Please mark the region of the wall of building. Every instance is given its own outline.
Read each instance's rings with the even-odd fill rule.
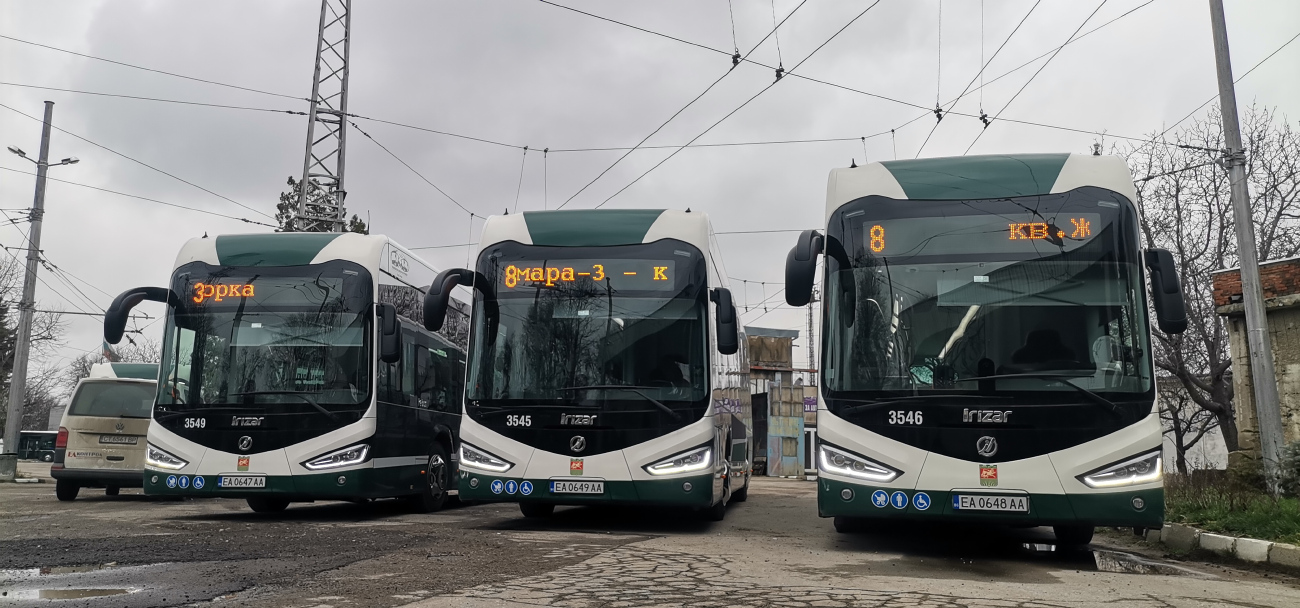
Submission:
[[[1262,263],[1260,272],[1265,301],[1268,330],[1272,343],[1285,441],[1289,443],[1300,441],[1300,258]],[[1216,274],[1213,279],[1214,297],[1217,312],[1226,317],[1229,331],[1229,345],[1233,369],[1234,406],[1238,428],[1238,438],[1241,450],[1258,452],[1259,446],[1255,405],[1243,306],[1240,302],[1241,287],[1239,270],[1230,270]]]

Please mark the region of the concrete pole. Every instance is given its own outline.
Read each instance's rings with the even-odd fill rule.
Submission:
[[[1280,461],[1284,442],[1271,340],[1269,336],[1258,266],[1257,251],[1245,169],[1245,153],[1242,145],[1222,0],[1209,0],[1225,142],[1227,147],[1225,158],[1229,174],[1242,287],[1251,375],[1263,464],[1269,492],[1277,497],[1280,492]]]
[[[36,185],[33,206],[30,216],[26,268],[22,296],[19,303],[20,319],[16,340],[7,406],[6,426],[4,435],[5,451],[17,455],[25,397],[25,384],[30,348],[30,337],[34,305],[34,293],[40,258],[40,243],[51,131],[53,102],[46,100],[42,136],[37,166]],[[7,466],[0,466],[0,473],[7,473]]]

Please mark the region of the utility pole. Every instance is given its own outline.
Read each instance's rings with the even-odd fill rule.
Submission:
[[[350,39],[350,0],[322,0],[305,155],[296,216],[294,222],[296,231],[313,232],[343,232],[345,227],[344,206],[345,191],[344,181]],[[318,124],[322,133],[316,133]]]
[[[30,226],[28,238],[26,265],[22,295],[19,304],[20,318],[10,379],[4,440],[5,454],[4,459],[0,459],[0,480],[12,479],[16,471],[16,463],[25,399],[25,382],[30,351],[31,326],[35,305],[34,300],[37,272],[40,262],[40,244],[48,162],[53,110],[54,103],[46,100],[41,141],[38,160],[33,161],[37,166],[34,200],[29,217]],[[9,151],[25,159],[30,160],[21,149],[9,146]],[[63,160],[55,165],[73,164],[79,161],[74,156]]]
[[[1245,152],[1242,145],[1222,0],[1209,0],[1225,143],[1224,160],[1229,174],[1241,279],[1251,374],[1262,458],[1269,492],[1276,497],[1280,492],[1280,460],[1284,442],[1271,339],[1268,332],[1264,301],[1259,275],[1256,243],[1245,170]]]

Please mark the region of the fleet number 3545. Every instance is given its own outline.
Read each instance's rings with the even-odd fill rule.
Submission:
[[[506,418],[506,426],[510,427],[525,426],[523,427],[531,426],[531,415],[508,415]]]

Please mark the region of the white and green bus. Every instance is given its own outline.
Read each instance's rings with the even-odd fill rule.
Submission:
[[[724,517],[727,502],[745,500],[754,457],[745,345],[714,236],[706,214],[669,210],[585,210],[528,212],[488,218],[484,227],[475,268],[444,271],[427,293],[424,319],[428,330],[442,327],[446,300],[457,285],[473,288],[473,302],[460,461],[460,496],[465,500],[519,503],[525,517],[548,517],[557,505],[661,505],[694,508],[715,521]]]
[[[872,520],[902,519],[1053,526],[1061,545],[1087,544],[1095,526],[1161,527],[1164,509],[1159,421],[1145,283],[1150,279],[1152,307],[1163,332],[1180,333],[1187,323],[1177,273],[1168,251],[1141,248],[1135,189],[1122,158],[1059,153],[892,161],[830,172],[824,233],[805,231],[786,260],[787,302],[798,307],[808,304],[819,254],[824,260],[821,393],[818,415],[818,508],[842,532],[860,530]]]
[[[344,233],[277,233],[190,239],[178,254],[170,286],[130,289],[113,301],[105,320],[105,339],[111,344],[120,341],[130,310],[144,299],[168,303],[157,392],[145,455],[144,490],[149,495],[244,498],[255,512],[280,512],[292,502],[403,497],[421,512],[438,509],[454,493],[464,362],[463,351],[453,340],[465,334],[466,307],[444,335],[433,334],[409,319],[419,316],[425,289],[437,271],[387,237]]]

